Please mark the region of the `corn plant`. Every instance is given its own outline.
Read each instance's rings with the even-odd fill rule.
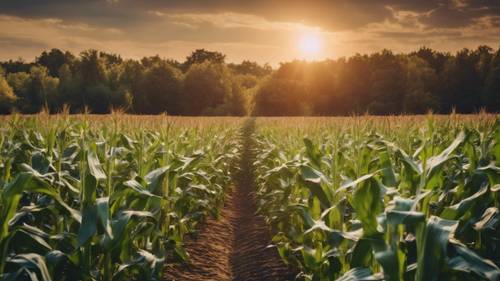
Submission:
[[[183,247],[183,237],[197,229],[197,225],[209,215],[217,215],[219,205],[230,182],[239,153],[239,144],[236,138],[237,123],[227,126],[210,123],[176,125],[174,121],[151,128],[129,124],[125,117],[116,116],[103,118],[87,116],[74,118],[64,117],[12,117],[0,125],[0,244],[0,278],[6,280],[159,280],[165,264],[174,260],[188,260],[189,256]]]
[[[459,117],[429,117],[425,118],[409,117],[371,117],[330,120],[302,120],[292,127],[279,120],[259,120],[257,133],[254,137],[256,156],[254,163],[258,184],[259,212],[265,216],[273,234],[273,240],[283,260],[302,269],[301,278],[312,280],[500,280],[500,215],[498,210],[500,203],[500,122],[495,116]]]

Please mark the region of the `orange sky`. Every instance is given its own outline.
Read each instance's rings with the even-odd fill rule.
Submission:
[[[457,0],[435,1],[385,0],[380,1],[342,0],[299,1],[295,0],[256,1],[220,0],[176,0],[164,1],[142,0],[51,0],[31,0],[21,1],[5,0],[0,3],[0,59],[14,59],[20,57],[31,60],[43,50],[55,47],[77,53],[85,49],[92,48],[120,54],[128,59],[158,54],[163,57],[183,60],[193,49],[202,48],[226,53],[228,62],[238,62],[244,59],[275,65],[282,61],[297,59],[324,59],[378,51],[385,48],[398,52],[408,52],[424,45],[440,50],[453,52],[464,47],[474,48],[481,44],[487,44],[494,48],[500,46],[500,1],[487,1]],[[315,46],[303,47],[313,40]]]

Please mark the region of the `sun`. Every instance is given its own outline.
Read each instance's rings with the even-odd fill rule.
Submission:
[[[300,36],[297,45],[299,51],[303,59],[313,59],[317,58],[322,48],[322,42],[321,38],[318,33],[308,32],[310,33],[305,33]]]

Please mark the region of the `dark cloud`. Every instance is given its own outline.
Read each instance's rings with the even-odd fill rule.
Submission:
[[[240,59],[250,55],[253,59],[263,62],[276,62],[295,58],[293,47],[302,28],[320,28],[330,45],[326,49],[337,55],[348,55],[357,52],[368,52],[382,48],[391,48],[395,51],[413,49],[423,44],[441,47],[451,51],[459,45],[468,46],[483,44],[498,44],[500,29],[500,0],[252,0],[71,0],[0,0],[0,57],[16,57],[20,52],[29,58],[48,46],[66,48],[77,51],[87,48],[106,48],[134,57],[159,53],[183,59],[193,48],[211,46],[227,53],[229,58]]]
[[[28,48],[41,48],[41,49],[50,47],[47,44],[36,39],[30,38],[24,38],[12,37],[2,36],[4,37],[0,37],[0,49],[4,49],[3,48],[7,49]]]
[[[460,1],[451,1],[445,4],[441,3],[438,7],[432,10],[429,15],[421,19],[423,23],[431,27],[436,27],[455,28],[468,26],[481,17],[492,16],[500,16],[500,1],[467,1],[464,0]]]
[[[0,2],[0,12],[7,14],[26,17],[53,17],[62,18],[69,21],[89,21],[114,27],[129,26],[145,20],[150,20],[147,12],[152,10],[164,12],[194,12],[198,13],[233,12],[259,15],[269,20],[282,21],[302,21],[307,24],[318,25],[330,30],[338,30],[358,28],[374,22],[378,22],[391,18],[391,12],[387,9],[388,5],[398,10],[414,11],[419,13],[430,12],[428,16],[422,18],[422,22],[430,26],[447,27],[465,26],[478,17],[489,15],[500,15],[500,0],[438,0],[434,1],[390,0],[375,1],[367,0],[316,0],[310,1],[288,0],[256,0],[252,1],[242,0],[171,0],[167,1],[145,0],[141,1],[133,0],[44,0],[5,0]]]
[[[402,40],[409,38],[413,40],[419,40],[429,38],[437,38],[435,37],[444,38],[455,38],[463,36],[460,31],[443,31],[445,32],[438,31],[434,31],[418,33],[410,32],[401,32],[389,31],[385,32],[381,32],[377,32],[376,35],[382,39],[384,38],[388,38]]]

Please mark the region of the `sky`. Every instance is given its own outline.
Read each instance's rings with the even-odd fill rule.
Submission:
[[[317,60],[350,56],[359,53],[373,53],[385,48],[398,52],[409,52],[425,46],[442,51],[454,52],[464,47],[473,48],[485,44],[496,49],[500,46],[500,0],[311,0],[305,1],[289,0],[50,0],[0,0],[0,60],[23,58],[30,62],[43,50],[58,48],[76,53],[91,48],[119,54],[123,57],[137,59],[147,56],[157,55],[182,61],[195,49],[203,48],[224,53],[228,62],[238,62],[249,60],[276,65],[282,62],[296,59]]]

